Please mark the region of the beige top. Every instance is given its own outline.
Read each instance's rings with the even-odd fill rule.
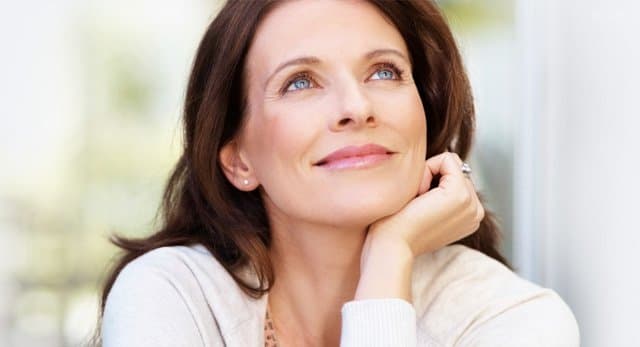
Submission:
[[[346,302],[343,306],[341,320],[342,328],[341,347],[368,346],[579,346],[578,326],[570,309],[555,292],[538,286],[519,277],[501,264],[479,252],[459,244],[417,257],[413,270],[412,283],[412,304],[400,299],[377,299]],[[118,277],[107,299],[102,325],[104,346],[265,346],[265,323],[268,294],[256,300],[245,295],[218,261],[202,245],[165,247],[151,251],[128,264]]]

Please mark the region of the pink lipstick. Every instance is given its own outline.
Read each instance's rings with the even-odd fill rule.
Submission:
[[[346,146],[331,153],[314,164],[314,165],[328,169],[334,170],[367,168],[386,160],[395,153],[384,147],[376,144],[367,144],[360,146]]]

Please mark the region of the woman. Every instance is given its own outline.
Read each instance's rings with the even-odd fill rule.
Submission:
[[[452,35],[434,3],[427,1],[304,1],[231,1],[224,6],[206,32],[196,56],[185,102],[185,148],[164,193],[164,228],[144,240],[115,240],[126,251],[108,280],[103,295],[102,337],[105,346],[386,346],[502,346],[573,346],[578,344],[577,326],[571,312],[556,294],[515,276],[497,250],[497,227],[490,214],[484,210],[463,161],[472,143],[474,116],[469,86]]]

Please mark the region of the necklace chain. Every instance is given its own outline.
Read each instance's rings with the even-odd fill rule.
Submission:
[[[276,334],[275,326],[270,313],[270,308],[268,304],[267,306],[264,329],[265,335],[265,347],[280,347],[277,339]]]

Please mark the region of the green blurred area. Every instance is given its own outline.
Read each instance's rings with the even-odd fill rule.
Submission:
[[[447,1],[437,1],[444,12],[450,25],[455,33],[463,35],[469,34],[475,30],[486,30],[493,27],[501,27],[513,25],[513,2],[505,0],[486,0],[482,1],[474,0],[449,0]]]

